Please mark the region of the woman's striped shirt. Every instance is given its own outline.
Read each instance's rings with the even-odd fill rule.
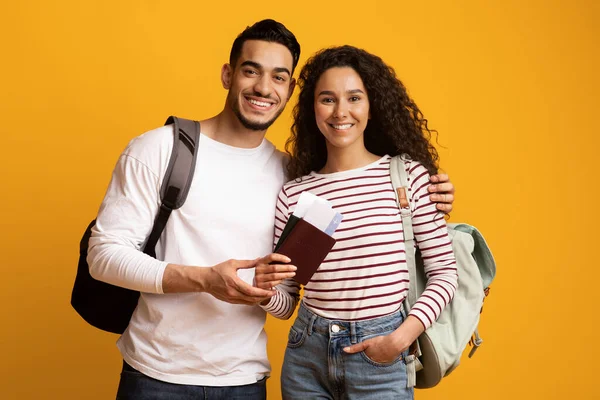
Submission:
[[[391,156],[385,156],[376,162],[359,169],[329,174],[312,173],[296,181],[287,182],[282,189],[277,202],[274,241],[277,242],[290,214],[294,212],[300,193],[307,191],[329,201],[335,210],[343,214],[343,220],[334,234],[336,244],[304,288],[304,303],[311,311],[325,318],[350,321],[369,319],[389,314],[399,309],[408,291],[409,281],[401,220],[389,171]],[[413,227],[416,244],[420,250],[424,262],[425,272],[428,279],[426,289],[410,312],[427,328],[437,317],[452,298],[457,286],[457,274],[454,257],[443,214],[437,211],[434,204],[428,199],[429,173],[420,163],[405,161],[405,167],[409,176],[409,195],[412,199]],[[277,287],[277,295],[263,308],[277,318],[290,318],[296,306],[299,296],[300,286],[294,280],[287,280]]]

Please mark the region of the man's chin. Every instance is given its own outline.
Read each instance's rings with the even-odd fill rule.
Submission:
[[[278,116],[278,115],[271,119],[266,121],[257,121],[251,120],[245,117],[240,113],[236,113],[236,115],[241,124],[247,129],[255,131],[262,131],[266,130],[274,123]]]
[[[257,131],[262,131],[266,130],[271,126],[274,121],[261,122],[245,120],[240,120],[240,121],[245,128],[250,130]]]

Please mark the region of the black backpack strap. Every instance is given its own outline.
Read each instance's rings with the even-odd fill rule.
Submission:
[[[200,125],[198,121],[189,120],[170,116],[165,123],[165,125],[173,124],[174,134],[174,142],[172,152],[161,188],[161,206],[155,220],[154,225],[144,248],[144,253],[156,258],[155,247],[165,227],[169,217],[172,211],[181,207],[185,201],[191,185],[194,173],[197,156],[200,132]]]

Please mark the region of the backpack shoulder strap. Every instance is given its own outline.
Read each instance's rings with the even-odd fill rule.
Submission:
[[[200,123],[196,121],[170,116],[165,123],[165,125],[173,124],[174,141],[169,163],[161,187],[161,206],[155,220],[154,225],[144,248],[144,252],[155,258],[155,247],[164,229],[172,211],[179,208],[184,204],[192,182],[197,156],[200,132]]]
[[[404,303],[406,314],[417,301],[417,291],[416,256],[412,223],[412,213],[411,208],[412,196],[409,195],[409,179],[408,174],[405,168],[405,162],[410,160],[409,155],[402,155],[393,157],[390,164],[390,173],[392,182],[396,196],[396,200],[400,211],[403,228],[404,239],[407,262],[407,268],[409,272],[409,290]]]
[[[169,163],[161,188],[161,202],[173,210],[181,207],[185,201],[192,181],[196,160],[200,131],[200,122],[171,116],[166,120],[165,125],[173,124],[174,134],[174,143]]]
[[[412,307],[417,301],[417,287],[416,253],[413,229],[412,224],[412,197],[409,193],[409,178],[405,166],[405,161],[410,161],[410,157],[405,154],[392,157],[390,165],[390,173],[398,207],[400,211],[403,228],[404,239],[407,268],[409,275],[409,289],[403,304],[407,316]],[[410,352],[406,359],[408,386],[413,388],[416,384],[416,372],[422,368],[422,365],[418,358],[422,355],[419,339],[415,341],[410,347]]]

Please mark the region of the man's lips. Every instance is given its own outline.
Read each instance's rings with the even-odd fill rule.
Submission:
[[[251,107],[255,109],[262,110],[268,110],[274,106],[275,106],[275,103],[271,101],[267,100],[249,97],[245,97],[246,100]]]

